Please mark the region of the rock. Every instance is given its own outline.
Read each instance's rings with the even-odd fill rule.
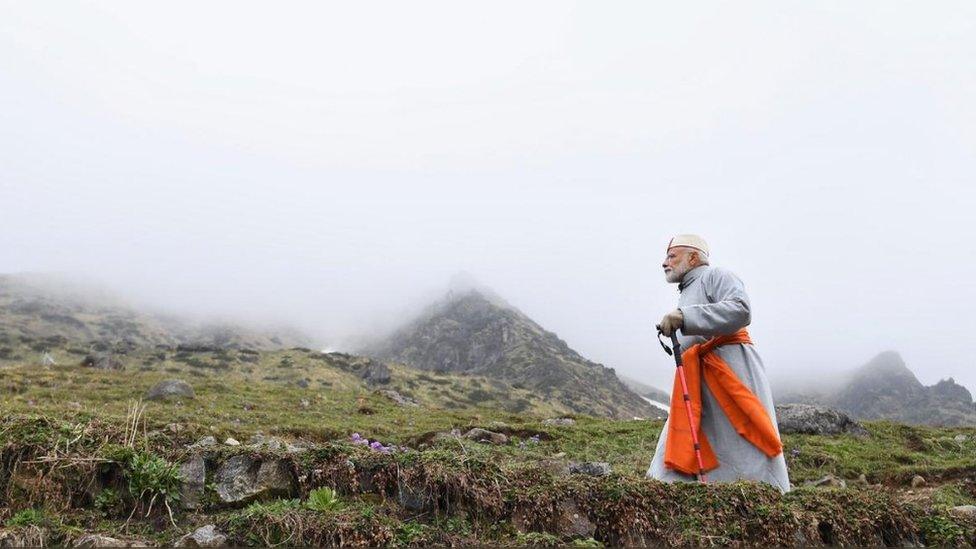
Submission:
[[[300,400],[299,405],[302,408],[309,408],[311,404],[309,400],[304,398]]]
[[[959,434],[954,437],[953,440],[958,443],[963,443],[969,440],[969,436],[965,434]]]
[[[199,449],[209,447],[216,446],[217,442],[214,436],[209,435],[202,438],[196,442],[186,447],[192,449]]]
[[[820,479],[813,481],[808,481],[804,484],[807,486],[821,487],[836,488],[846,488],[847,484],[845,480],[837,477],[831,474],[828,474]]]
[[[217,493],[222,503],[233,504],[246,503],[254,500],[276,497],[293,497],[297,490],[295,478],[287,461],[279,459],[264,460],[246,455],[237,455],[231,457],[219,467],[214,477]]]
[[[961,506],[956,506],[951,509],[951,513],[955,515],[963,518],[976,519],[976,505],[959,505]]]
[[[858,476],[857,480],[858,484],[865,485],[869,484],[867,478],[865,474],[862,473]]]
[[[564,417],[559,418],[552,418],[544,420],[543,423],[544,425],[553,426],[570,426],[575,425],[576,421],[572,418]]]
[[[575,462],[570,464],[569,471],[572,474],[579,474],[593,476],[608,476],[611,472],[611,468],[608,462],[585,462],[577,463]]]
[[[240,446],[241,444],[240,442],[235,439],[231,437],[229,437],[225,440],[224,444],[228,446]]]
[[[488,443],[501,445],[507,443],[507,436],[503,434],[476,427],[477,428],[473,428],[463,435],[465,438],[479,442],[488,442]]]
[[[147,392],[144,398],[148,400],[153,400],[155,401],[168,399],[172,397],[183,398],[195,398],[195,394],[193,389],[187,382],[180,380],[173,379],[171,380],[165,380],[158,383]]]
[[[282,451],[290,453],[294,453],[308,450],[304,446],[292,444],[274,437],[266,436],[258,432],[250,438],[247,446],[252,448],[276,451]]]
[[[409,511],[414,512],[422,512],[432,505],[429,499],[421,488],[417,488],[410,486],[402,480],[398,482],[397,500],[400,505]]]
[[[919,475],[915,475],[911,480],[911,488],[917,488],[923,486],[926,484],[925,478]]]
[[[81,365],[85,367],[91,367],[106,370],[120,370],[124,368],[124,366],[120,361],[116,360],[112,354],[105,352],[87,354],[82,360]]]
[[[393,401],[399,405],[404,406],[416,407],[420,405],[414,400],[402,395],[396,391],[388,389],[377,390],[376,393],[386,397]]]
[[[556,527],[559,536],[564,537],[576,537],[587,538],[592,537],[596,530],[596,526],[591,522],[586,514],[581,511],[573,500],[562,500],[557,504],[556,509],[557,514]]]
[[[369,365],[365,368],[363,370],[361,374],[362,379],[368,384],[374,385],[379,384],[385,384],[389,382],[391,377],[391,373],[389,367],[384,363],[376,361],[370,361]]]
[[[303,388],[307,388],[309,387],[309,383],[307,379],[301,379],[296,383],[298,387]]]
[[[226,536],[219,532],[213,524],[210,524],[199,528],[192,533],[184,536],[176,543],[176,547],[221,547],[226,546]]]
[[[187,461],[180,465],[179,472],[179,476],[182,482],[180,504],[187,509],[196,509],[200,507],[205,493],[206,471],[205,461],[202,455],[195,454]]]
[[[72,544],[73,547],[131,547],[135,546],[129,542],[110,537],[97,534],[87,534],[75,540]]]
[[[868,436],[869,434],[866,429],[843,412],[822,406],[795,403],[780,405],[775,407],[780,434],[803,434],[832,435],[848,433],[858,436]]]

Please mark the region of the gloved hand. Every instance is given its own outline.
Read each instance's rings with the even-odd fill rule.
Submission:
[[[675,309],[674,311],[670,312],[663,317],[658,327],[665,337],[670,337],[675,331],[683,326],[683,315],[680,309]]]

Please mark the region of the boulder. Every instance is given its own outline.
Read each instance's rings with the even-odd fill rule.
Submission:
[[[202,438],[196,442],[186,447],[192,449],[199,449],[216,446],[217,442],[214,436],[209,435]]]
[[[391,373],[389,367],[384,363],[376,361],[371,361],[367,367],[361,372],[361,377],[368,384],[374,385],[379,384],[385,384],[389,382],[391,377]]]
[[[808,481],[804,484],[807,486],[835,488],[846,488],[847,484],[845,480],[837,477],[831,474],[829,474],[819,479],[812,481]]]
[[[800,434],[833,435],[847,433],[857,436],[868,436],[868,432],[864,427],[841,411],[822,406],[795,403],[775,406],[780,434]]]
[[[293,444],[274,437],[268,436],[258,433],[250,438],[247,445],[248,447],[262,450],[283,451],[281,452],[295,453],[308,450],[305,446]]]
[[[388,389],[377,390],[376,393],[386,397],[401,406],[416,407],[420,405],[414,400],[408,397],[402,395],[396,391]]]
[[[569,470],[570,474],[579,474],[593,476],[607,476],[612,472],[611,467],[608,462],[574,462],[569,465]]]
[[[182,537],[176,544],[177,547],[225,547],[227,539],[226,536],[219,532],[213,524],[210,524],[199,528],[193,532]]]
[[[214,477],[217,495],[222,503],[229,504],[243,504],[259,499],[265,499],[279,497],[293,497],[297,491],[296,481],[288,461],[281,459],[265,460],[247,455],[237,455],[231,457],[220,465]]]
[[[205,458],[200,454],[194,454],[189,460],[181,464],[179,470],[179,476],[182,482],[180,504],[187,509],[196,509],[201,506],[205,493],[206,471]]]
[[[82,360],[81,365],[85,367],[89,367],[106,370],[120,370],[124,368],[124,366],[120,361],[116,360],[112,354],[105,352],[87,354]]]
[[[507,436],[503,434],[476,427],[464,434],[464,438],[475,441],[501,445],[507,443]]]
[[[562,500],[557,504],[556,509],[557,517],[555,526],[559,536],[564,537],[573,537],[588,538],[593,536],[596,530],[596,526],[589,519],[586,513],[582,512],[573,500]]]
[[[919,475],[915,475],[911,480],[910,484],[912,488],[918,488],[926,484],[925,478]]]
[[[951,513],[959,517],[971,519],[976,519],[976,505],[959,505],[961,506],[956,506],[951,509]]]
[[[73,547],[89,547],[93,548],[108,547],[131,547],[142,544],[133,544],[129,542],[98,534],[87,534],[75,540],[72,544]]]
[[[175,379],[161,381],[148,391],[144,397],[145,399],[157,401],[172,398],[195,398],[195,394],[193,389],[189,384],[184,381]]]
[[[544,420],[542,424],[549,426],[572,426],[576,423],[574,419],[566,417],[562,417],[560,418],[552,418]]]

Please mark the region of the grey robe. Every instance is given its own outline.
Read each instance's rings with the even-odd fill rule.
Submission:
[[[730,334],[748,325],[751,320],[750,303],[741,280],[730,271],[710,266],[699,266],[686,273],[680,285],[679,308],[684,316],[683,327],[679,332],[679,341],[683,350],[712,336]],[[790,487],[784,454],[769,459],[764,453],[738,434],[702,379],[702,407],[701,430],[708,439],[720,465],[706,474],[708,482],[743,479],[767,482],[786,493]],[[734,344],[717,347],[716,352],[761,401],[778,433],[778,428],[771,391],[760,356],[753,345]],[[678,481],[696,481],[695,477],[665,468],[664,457],[668,426],[666,422],[646,476],[669,482]]]

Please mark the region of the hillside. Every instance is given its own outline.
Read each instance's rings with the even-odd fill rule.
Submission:
[[[171,546],[187,535],[220,537],[233,546],[414,545],[628,545],[963,545],[976,543],[976,519],[965,510],[976,503],[976,429],[938,429],[881,422],[865,423],[869,435],[784,435],[785,454],[795,489],[787,495],[760,484],[664,484],[643,477],[663,424],[658,420],[619,420],[580,416],[574,419],[527,411],[512,413],[489,407],[442,408],[434,403],[402,404],[360,384],[368,359],[295,350],[261,355],[258,364],[279,363],[265,376],[203,368],[199,376],[167,361],[163,373],[134,362],[121,372],[72,365],[0,364],[0,458],[0,544],[18,545],[128,542]],[[137,403],[149,387],[169,376],[186,377],[195,394]],[[219,363],[220,357],[206,356],[200,362]]]
[[[276,349],[309,344],[308,338],[290,329],[255,329],[229,323],[203,323],[167,315],[148,313],[133,307],[110,292],[100,287],[53,275],[33,274],[12,275],[3,273],[0,277],[0,333],[8,337],[24,337],[38,342],[49,341],[55,346],[66,341],[96,343],[102,346],[147,347],[158,345],[199,345],[235,349]]]
[[[431,371],[480,375],[504,381],[529,390],[550,401],[558,403],[578,413],[621,418],[640,417],[663,417],[661,410],[650,405],[619,380],[613,370],[584,358],[556,335],[544,329],[525,315],[490,292],[476,288],[450,292],[443,300],[432,305],[421,315],[386,339],[364,350],[368,355]]]
[[[976,425],[976,406],[969,391],[950,378],[931,386],[923,385],[905,363],[899,354],[893,351],[885,351],[862,366],[838,378],[831,388],[803,389],[793,388],[777,396],[777,403],[802,402],[823,404],[840,409],[859,419],[886,419],[915,424],[940,425]]]

